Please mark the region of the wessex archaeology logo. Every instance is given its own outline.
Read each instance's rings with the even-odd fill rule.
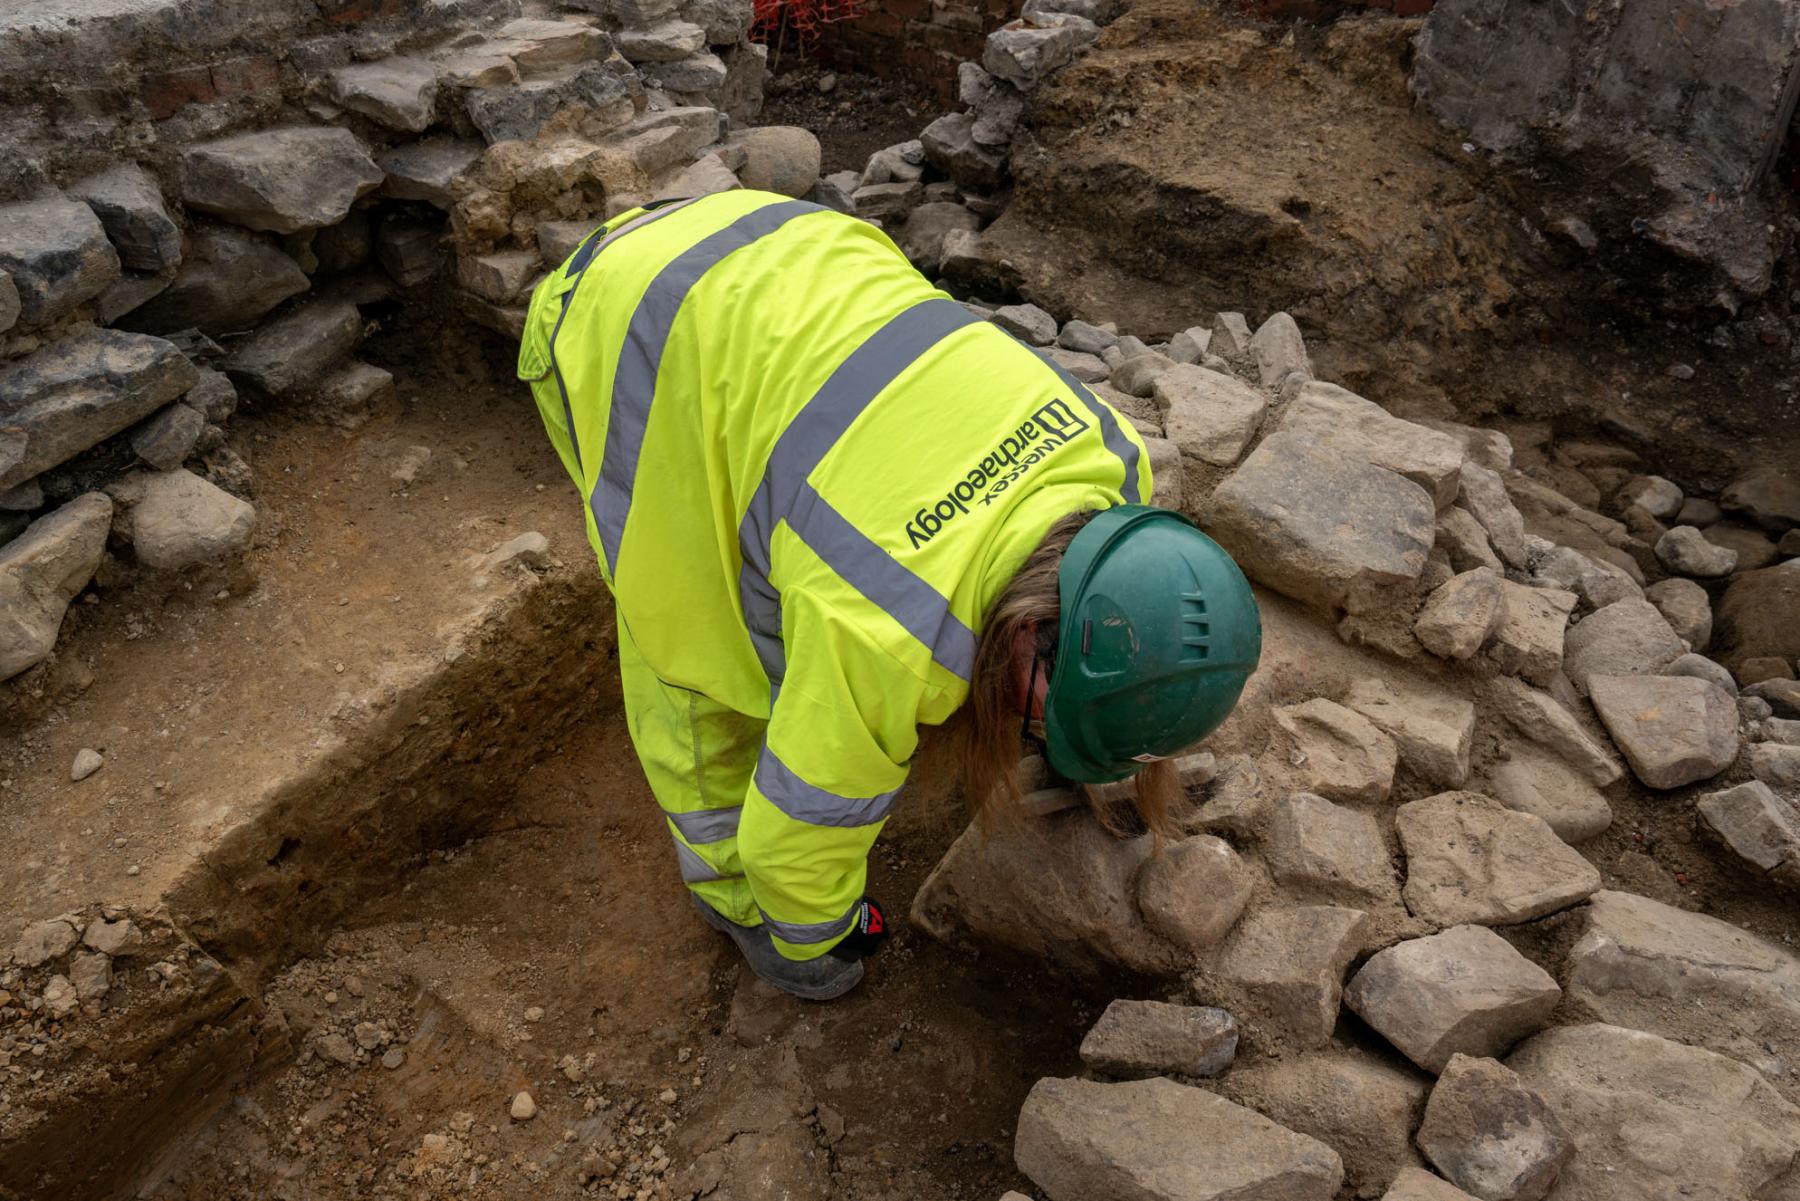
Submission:
[[[1091,428],[1089,420],[1069,402],[1058,397],[1043,405],[1032,417],[1002,439],[935,503],[922,506],[904,528],[913,548],[923,545],[959,516],[968,512],[971,502],[989,505],[1034,466]]]

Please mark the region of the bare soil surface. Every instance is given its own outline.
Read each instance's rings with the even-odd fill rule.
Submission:
[[[920,130],[940,113],[931,95],[898,79],[881,79],[868,74],[823,69],[806,60],[791,59],[767,81],[765,106],[759,120],[763,124],[795,125],[811,130],[821,141],[823,174],[852,169],[860,173],[871,155],[888,146],[916,139]]]

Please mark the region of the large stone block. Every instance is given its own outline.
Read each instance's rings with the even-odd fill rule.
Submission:
[[[1568,998],[1575,1008],[1595,1019],[1711,1049],[1761,1070],[1794,1098],[1800,1098],[1800,1083],[1780,1064],[1792,1064],[1800,1054],[1800,959],[1790,950],[1716,918],[1679,909],[1633,894],[1607,890],[1596,893],[1584,914],[1586,928],[1569,953],[1567,973]]]
[[[1078,1054],[1090,1069],[1122,1080],[1168,1075],[1203,1077],[1217,1075],[1231,1065],[1237,1045],[1237,1025],[1230,1012],[1217,1008],[1179,1005],[1156,1001],[1115,999],[1084,1038]]]
[[[397,56],[369,62],[353,63],[332,71],[329,78],[332,98],[345,108],[368,117],[389,129],[414,133],[421,132],[432,124],[439,83],[438,68],[426,60]]]
[[[1552,695],[1503,676],[1489,681],[1487,700],[1511,725],[1528,739],[1568,762],[1598,787],[1607,785],[1624,775],[1624,768],[1610,751],[1586,731],[1572,713]]]
[[[120,276],[120,258],[107,237],[101,221],[87,205],[53,193],[33,200],[0,206],[0,271],[10,276],[19,306],[17,322],[28,328],[50,323],[101,293]]]
[[[1231,846],[1217,837],[1201,834],[1173,843],[1143,865],[1136,884],[1137,903],[1150,929],[1178,947],[1195,952],[1218,944],[1239,919],[1254,889],[1250,873]]]
[[[1579,691],[1586,693],[1590,678],[1596,675],[1615,676],[1653,674],[1687,650],[1653,602],[1640,598],[1620,600],[1601,609],[1569,628],[1565,638],[1563,661],[1566,673]]]
[[[1776,792],[1758,779],[1703,797],[1696,807],[1704,828],[1742,860],[1748,868],[1779,883],[1800,888],[1800,805]]]
[[[1209,531],[1253,578],[1292,597],[1325,607],[1341,607],[1351,592],[1410,583],[1421,574],[1435,536],[1435,508],[1428,492],[1391,471],[1356,460],[1291,432],[1270,434],[1213,494],[1203,514]]]
[[[300,265],[265,236],[223,225],[204,225],[190,233],[188,257],[167,289],[129,315],[124,325],[150,333],[170,333],[194,327],[212,336],[245,330],[284,301],[309,289],[310,281]]]
[[[1418,680],[1402,683],[1389,676],[1365,676],[1353,682],[1343,704],[1363,716],[1394,741],[1400,761],[1432,783],[1451,788],[1461,787],[1468,779],[1475,726],[1475,704],[1458,693]]]
[[[1015,1144],[1016,1164],[1054,1201],[1096,1201],[1102,1197],[1144,1201],[1332,1201],[1344,1177],[1340,1157],[1329,1148],[1212,1093],[1162,1079],[1112,1084],[1050,1077],[1035,1085],[1021,1110]]]
[[[1328,1043],[1337,1024],[1345,968],[1361,949],[1369,918],[1361,910],[1329,906],[1272,906],[1254,910],[1239,923],[1216,960],[1195,981],[1196,996],[1204,1002],[1223,1004],[1262,1037],[1304,1048]]]
[[[1450,435],[1394,417],[1381,407],[1334,384],[1314,380],[1303,385],[1284,411],[1279,429],[1301,435],[1334,450],[1404,476],[1426,490],[1440,509],[1454,501],[1460,489],[1460,470],[1466,456],[1462,444]]]
[[[1576,904],[1600,888],[1600,874],[1585,858],[1561,841],[1541,818],[1509,809],[1488,797],[1469,792],[1449,792],[1401,806],[1396,813],[1396,826],[1407,861],[1407,878],[1403,893],[1408,908],[1417,916],[1443,926],[1469,923],[1489,925],[1523,922]]]
[[[141,564],[158,571],[173,571],[226,559],[246,551],[255,528],[255,509],[249,504],[185,470],[134,473],[109,486],[112,495],[127,510],[125,528],[134,553]]]
[[[740,131],[731,135],[728,144],[743,149],[746,161],[735,173],[746,188],[770,191],[796,198],[805,197],[819,181],[822,158],[821,146],[816,136],[804,129],[788,126],[770,126]]]
[[[1792,1197],[1800,1186],[1800,1110],[1788,1103],[1754,1070],[1710,1051],[1612,1025],[1595,1024],[1550,1029],[1523,1043],[1507,1061],[1525,1087],[1538,1094],[1578,1140],[1576,1152],[1563,1168],[1554,1195],[1557,1201],[1732,1201]]]
[[[1092,21],[1074,17],[1059,19],[1054,14],[1041,17],[1013,21],[990,34],[983,51],[982,66],[993,75],[1023,90],[1029,91],[1048,74],[1072,59],[1078,50],[1098,38],[1098,30]]]
[[[183,201],[189,208],[212,213],[249,228],[285,234],[332,225],[343,219],[356,199],[382,183],[383,173],[370,157],[366,146],[348,130],[323,126],[288,126],[236,135],[187,147],[182,154]]]
[[[1338,806],[1311,793],[1298,793],[1275,801],[1268,825],[1265,856],[1277,881],[1292,888],[1377,901],[1398,901],[1399,891],[1377,823],[1372,815]]]
[[[1316,697],[1304,703],[1274,710],[1275,721],[1299,758],[1309,790],[1332,800],[1372,804],[1387,799],[1399,757],[1393,740],[1361,714],[1325,699]]]
[[[1462,925],[1428,937],[1408,940],[1377,953],[1357,973],[1345,990],[1345,1003],[1421,1068],[1438,1074],[1455,1054],[1478,1056],[1501,1055],[1520,1039],[1544,1027],[1562,994],[1554,979],[1493,932],[1481,926]]]
[[[81,181],[69,188],[70,194],[88,205],[100,221],[115,248],[124,267],[136,271],[158,273],[174,267],[182,260],[182,235],[166,209],[160,187],[148,173],[134,163],[125,163]]]
[[[622,58],[616,61],[589,63],[560,74],[515,84],[469,89],[464,104],[470,120],[489,143],[513,140],[530,140],[553,116],[577,104],[592,111],[592,122],[615,128],[631,121],[642,98],[642,85]]]
[[[432,138],[402,144],[380,151],[376,160],[386,176],[380,193],[395,199],[424,201],[446,211],[455,204],[457,186],[475,170],[485,148],[481,142],[460,139]]]
[[[234,350],[223,366],[236,382],[252,384],[266,394],[282,397],[297,395],[316,382],[333,364],[347,356],[361,339],[364,324],[354,304],[342,299],[319,299],[310,302],[261,327]]]
[[[1582,773],[1560,760],[1524,743],[1513,747],[1507,757],[1489,766],[1484,791],[1508,807],[1542,818],[1562,840],[1573,845],[1600,835],[1610,826],[1613,814],[1607,801]]]
[[[1521,1084],[1516,1074],[1495,1060],[1453,1055],[1432,1092],[1417,1138],[1421,1149],[1440,1171],[1483,1201],[1539,1201],[1549,1195],[1564,1164],[1574,1152],[1574,1140],[1542,1098]]]
[[[999,946],[1053,964],[1082,977],[1113,978],[1120,969],[1166,977],[1177,971],[1187,956],[1151,931],[1137,908],[1135,884],[1139,869],[1152,857],[1154,840],[1148,835],[1133,839],[1116,839],[1084,811],[1073,811],[1025,821],[984,838],[973,826],[958,838],[914,896],[912,923],[941,940]]]
[[[1595,675],[1588,680],[1590,696],[1598,714],[1639,780],[1651,788],[1668,789],[1710,778],[1730,766],[1738,751],[1737,705],[1730,694],[1713,682],[1692,677]]]
[[[91,579],[102,558],[112,517],[113,503],[102,493],[86,493],[32,523],[23,534],[0,546],[0,680],[9,679],[49,657],[70,602]]]
[[[980,192],[992,191],[1004,186],[1006,175],[1005,152],[977,141],[974,136],[975,117],[967,113],[951,113],[938,118],[921,132],[920,139],[929,163],[965,189]]]
[[[0,369],[0,490],[12,488],[127,428],[187,391],[198,381],[198,371],[174,345],[159,338],[95,328],[54,343]]]
[[[1178,364],[1158,376],[1152,384],[1152,396],[1163,411],[1166,434],[1182,453],[1216,466],[1229,467],[1236,463],[1259,429],[1268,405],[1262,394],[1232,376],[1192,364]]]

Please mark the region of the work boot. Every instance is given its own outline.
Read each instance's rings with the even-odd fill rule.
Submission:
[[[745,927],[731,922],[695,895],[694,904],[708,924],[731,937],[751,970],[759,979],[788,994],[808,1001],[828,1001],[849,992],[862,978],[864,969],[861,961],[847,961],[827,954],[808,961],[795,961],[786,958],[776,949],[765,926]]]

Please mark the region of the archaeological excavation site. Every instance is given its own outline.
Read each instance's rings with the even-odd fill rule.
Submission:
[[[1800,0],[87,0],[0,0],[0,1201],[482,1199],[696,1201],[1800,1201]]]

